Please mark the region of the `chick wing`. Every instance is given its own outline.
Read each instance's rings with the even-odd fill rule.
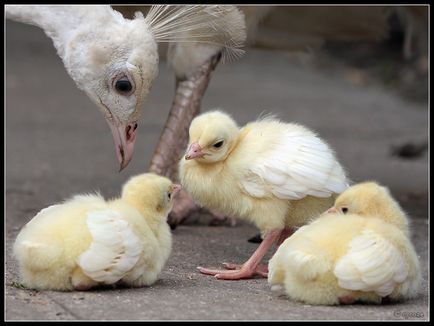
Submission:
[[[350,242],[347,254],[340,258],[335,267],[334,274],[337,277],[339,286],[346,289],[365,291],[374,291],[381,296],[386,296],[393,292],[396,285],[405,281],[408,275],[408,267],[403,256],[396,247],[380,235],[368,229],[364,229],[360,235],[356,237]]]
[[[87,223],[88,227],[93,239],[89,249],[80,255],[77,262],[85,274],[96,281],[108,284],[112,284],[118,281],[129,271],[135,266],[139,259],[143,248],[141,241],[133,232],[128,222],[122,218],[118,212],[111,210],[101,210],[88,212]]]
[[[258,156],[251,164],[241,183],[241,188],[250,195],[258,198],[275,196],[281,199],[297,200],[309,195],[323,198],[328,197],[333,193],[340,193],[348,187],[344,171],[334,156],[330,148],[320,139],[314,135],[296,131],[287,131],[273,143],[268,151]]]

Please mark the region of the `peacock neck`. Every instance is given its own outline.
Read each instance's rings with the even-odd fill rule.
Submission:
[[[87,6],[73,5],[53,5],[49,6],[39,5],[8,5],[5,7],[6,13],[6,18],[28,24],[40,27],[51,38],[58,53],[62,58],[65,52],[65,48],[73,35],[82,30],[96,31],[100,28],[104,28],[103,25],[115,19],[114,11],[107,5],[91,5]]]

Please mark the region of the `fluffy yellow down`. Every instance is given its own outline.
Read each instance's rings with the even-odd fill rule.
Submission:
[[[338,213],[327,213],[297,231],[282,244],[269,263],[269,283],[276,288],[283,287],[289,298],[310,304],[333,305],[339,304],[339,297],[348,297],[365,302],[380,303],[383,296],[387,296],[393,300],[413,298],[417,295],[421,280],[421,274],[417,255],[409,238],[408,219],[398,204],[390,195],[387,189],[373,182],[368,182],[352,186],[338,197],[334,207]]]
[[[305,183],[296,183],[289,173],[281,169],[291,168],[293,160],[303,153],[298,147],[298,139],[314,140],[314,144],[309,150],[316,152],[316,146],[320,147],[319,153],[327,152],[327,159],[323,160],[321,156],[313,157],[313,164],[320,164],[326,160],[328,164],[321,173],[327,178],[335,178],[339,184],[346,188],[346,180],[345,175],[334,157],[332,150],[311,131],[301,125],[284,123],[270,118],[250,123],[240,129],[226,113],[219,111],[211,111],[196,117],[190,127],[190,144],[196,141],[207,155],[203,158],[198,158],[191,160],[182,159],[179,166],[180,178],[183,188],[201,205],[234,217],[241,218],[253,223],[264,233],[274,229],[304,225],[308,221],[332,206],[336,194],[331,190],[324,198],[307,194],[309,190],[317,189],[324,190],[327,186],[326,182],[319,187],[311,186],[310,180],[315,180],[315,176],[307,175],[304,179]],[[264,177],[271,175],[271,168],[266,165],[279,161],[284,163],[278,166],[280,177],[288,179],[280,183],[266,182],[259,174],[264,166]],[[278,191],[292,190],[291,183],[295,183],[299,190],[297,198],[285,195],[278,197],[274,193]],[[218,140],[224,140],[223,145],[217,149],[212,146]],[[254,166],[258,167],[257,172],[251,170]]]
[[[89,248],[93,240],[87,224],[88,217],[95,212],[114,212],[127,222],[134,235],[138,238],[142,247],[137,249],[141,254],[135,266],[126,273],[119,282],[132,286],[150,285],[156,280],[171,251],[171,234],[166,220],[173,204],[172,199],[167,198],[172,189],[172,184],[169,179],[151,174],[142,174],[132,178],[124,185],[121,198],[106,201],[99,195],[77,195],[61,204],[51,206],[42,210],[29,222],[21,230],[14,244],[14,254],[19,264],[21,281],[26,287],[43,290],[72,290],[78,285],[88,288],[99,284],[86,275],[78,264],[79,256]],[[93,260],[104,259],[104,254],[92,251]],[[124,254],[120,250],[119,255]]]

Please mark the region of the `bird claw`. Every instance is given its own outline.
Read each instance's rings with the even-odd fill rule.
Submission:
[[[235,280],[243,279],[248,278],[250,278],[255,274],[251,271],[246,269],[244,270],[241,269],[237,270],[223,270],[211,269],[200,267],[198,267],[199,271],[204,274],[211,275],[218,279]]]
[[[268,275],[268,266],[264,265],[258,265],[253,269],[240,264],[223,263],[224,267],[228,270],[209,269],[209,268],[198,267],[199,271],[204,274],[211,275],[218,279],[235,280],[251,278],[255,275],[258,275],[267,279]]]

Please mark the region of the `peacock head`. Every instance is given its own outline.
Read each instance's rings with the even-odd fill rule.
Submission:
[[[93,22],[92,26],[77,29],[67,44],[63,58],[67,70],[78,86],[96,103],[109,125],[114,138],[116,154],[122,170],[129,162],[133,156],[136,133],[142,105],[151,88],[153,81],[158,73],[158,55],[157,44],[149,27],[142,14],[138,13],[133,20],[123,18],[120,13],[113,11],[113,20],[107,21]]]
[[[136,13],[133,19],[126,19],[117,11],[111,10],[110,15],[102,16],[89,23],[85,21],[78,24],[77,28],[70,32],[67,44],[61,47],[60,54],[69,73],[80,89],[84,90],[104,114],[113,134],[118,159],[122,170],[132,158],[136,136],[136,130],[142,104],[151,89],[152,84],[158,73],[158,42],[196,42],[210,44],[222,52],[223,57],[236,58],[244,52],[240,49],[245,39],[244,17],[235,6],[206,6],[200,5],[182,6],[156,5],[151,7],[145,18],[141,12]]]

